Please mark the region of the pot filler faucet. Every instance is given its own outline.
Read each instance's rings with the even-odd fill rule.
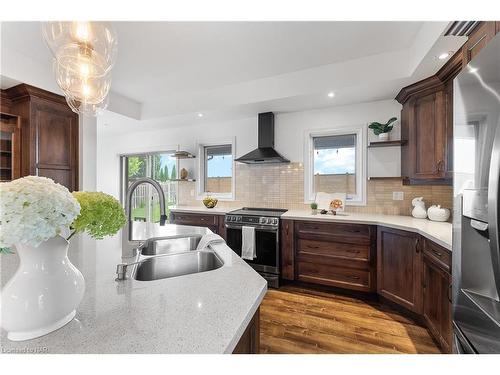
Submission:
[[[132,239],[132,232],[133,222],[131,218],[131,201],[133,193],[138,186],[144,183],[148,183],[152,185],[158,193],[160,209],[160,226],[164,226],[167,220],[165,198],[163,190],[160,184],[155,180],[145,177],[147,178],[141,178],[133,182],[130,186],[127,191],[125,202],[125,211],[127,220],[122,232],[122,257],[131,257],[135,255],[134,250],[138,246],[138,241]],[[146,241],[146,238],[142,239]]]

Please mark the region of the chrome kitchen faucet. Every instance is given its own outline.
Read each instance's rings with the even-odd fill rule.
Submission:
[[[132,239],[132,229],[133,223],[131,219],[131,201],[133,193],[138,186],[143,183],[149,183],[154,187],[158,194],[160,209],[160,226],[164,226],[167,220],[165,198],[163,190],[160,184],[156,181],[147,177],[138,179],[131,184],[127,191],[125,202],[125,211],[127,220],[122,232],[122,257],[131,257],[135,255],[134,250],[140,245],[139,241]]]

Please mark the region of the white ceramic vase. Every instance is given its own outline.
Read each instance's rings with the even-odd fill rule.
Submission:
[[[67,255],[69,242],[60,236],[56,236],[35,247],[23,244],[16,244],[15,248],[20,260],[20,264],[15,274],[6,284],[1,293],[1,325],[8,333],[8,339],[15,341],[19,341],[31,339],[47,334],[62,327],[73,319],[76,313],[76,309],[82,300],[85,288],[85,282],[82,274],[70,261]]]

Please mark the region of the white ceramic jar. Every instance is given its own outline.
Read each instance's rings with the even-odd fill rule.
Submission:
[[[450,210],[446,208],[443,208],[439,205],[433,205],[428,208],[427,213],[429,220],[441,222],[445,222],[449,219],[450,215]]]

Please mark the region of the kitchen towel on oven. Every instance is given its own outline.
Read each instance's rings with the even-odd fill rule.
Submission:
[[[252,260],[256,257],[255,234],[255,227],[243,226],[242,229],[242,251],[241,256],[243,259]]]

